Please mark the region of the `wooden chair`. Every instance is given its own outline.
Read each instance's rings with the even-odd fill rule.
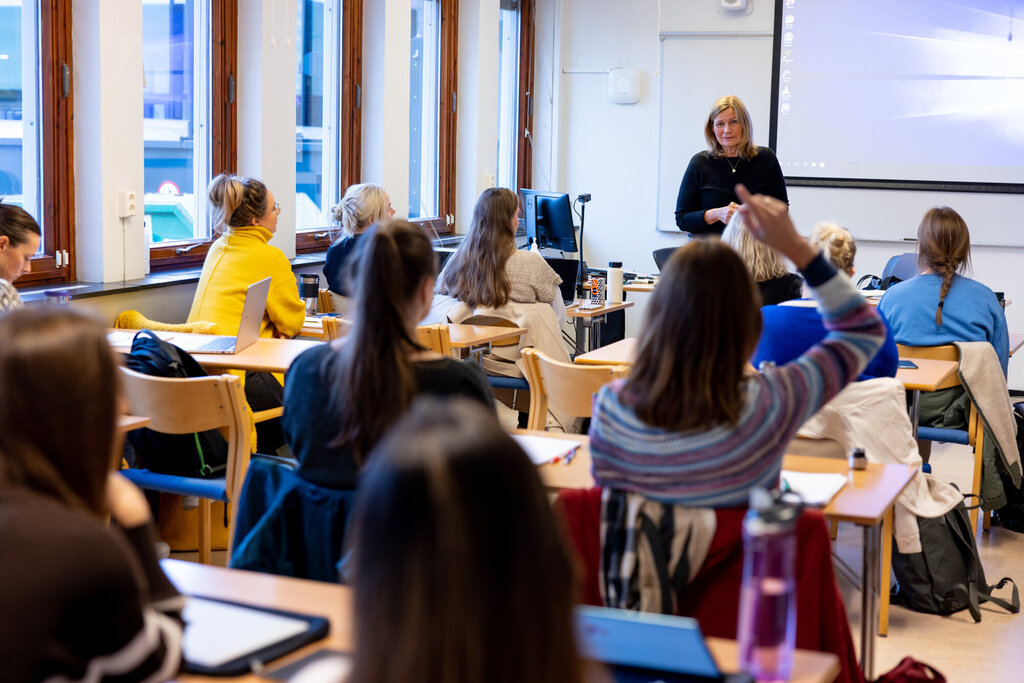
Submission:
[[[557,412],[576,417],[591,417],[593,396],[600,387],[613,379],[627,375],[629,371],[628,366],[587,366],[555,361],[536,349],[529,348],[522,351],[526,376],[530,389],[530,403],[528,429],[544,429],[549,408]]]
[[[330,290],[325,288],[318,289],[318,297],[317,304],[319,313],[330,313],[334,312],[334,302],[330,295]]]
[[[351,328],[352,324],[350,320],[339,316],[325,316],[320,319],[322,324],[323,330],[321,338],[322,341],[331,341],[342,338],[347,335]]]
[[[968,430],[961,430],[919,426],[915,436],[920,440],[939,441],[971,446],[974,451],[974,463],[972,483],[970,493],[979,496],[981,491],[984,433],[983,423],[972,401],[969,415]],[[918,358],[959,362],[959,351],[954,344],[928,347],[917,347],[897,344],[899,358]],[[959,374],[954,372],[938,389],[944,389],[961,385]],[[977,530],[978,508],[970,510],[971,530],[976,534]],[[990,514],[986,511],[983,518],[983,528],[988,530],[990,523]]]
[[[214,499],[233,505],[244,480],[250,457],[250,415],[240,380],[237,376],[227,375],[185,379],[154,377],[122,368],[123,386],[132,414],[150,417],[149,428],[162,433],[183,434],[218,429],[225,433],[228,449],[227,466],[223,477],[206,479],[156,473],[143,469],[123,469],[123,474],[141,488],[199,498],[199,562],[209,564],[211,555],[211,510]],[[232,511],[228,539],[233,537],[234,511]]]
[[[417,327],[417,339],[420,344],[435,352],[447,357],[451,357],[452,353],[450,334],[448,326],[443,324],[434,324]]]

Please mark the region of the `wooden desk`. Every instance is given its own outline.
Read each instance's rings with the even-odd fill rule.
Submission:
[[[285,372],[297,355],[323,342],[309,340],[260,338],[252,345],[235,354],[208,354],[196,353],[192,354],[196,361],[207,370],[235,370],[276,372],[281,373]],[[187,339],[208,339],[209,335],[200,335],[180,333],[173,333],[169,339],[170,343],[176,344]],[[130,341],[126,344],[115,344],[112,348],[121,353],[130,353]],[[119,332],[133,332],[130,330],[115,330]]]
[[[473,350],[479,348],[489,348],[493,343],[517,339],[527,332],[527,328],[519,327],[489,326],[453,324],[448,324],[452,348]]]
[[[916,436],[919,423],[920,395],[922,391],[935,391],[943,385],[958,369],[958,362],[954,361],[919,358],[901,357],[900,360],[912,360],[918,367],[913,369],[901,368],[897,369],[896,379],[900,381],[908,391],[911,391],[910,404],[908,408],[912,429],[912,434]]]
[[[833,472],[847,474],[847,484],[821,512],[831,519],[853,523],[863,528],[862,573],[861,665],[870,681],[874,678],[874,615],[878,615],[879,635],[887,635],[889,599],[888,580],[891,569],[893,502],[913,478],[916,469],[908,465],[870,463],[865,471],[850,471],[846,461],[837,459],[788,455],[783,458],[783,469],[808,472]],[[544,433],[545,436],[575,440],[582,444],[570,464],[555,463],[541,466],[537,470],[548,489],[587,488],[594,486],[589,440],[586,436]],[[539,433],[517,429],[514,433]],[[884,585],[880,577],[884,575],[887,579]]]
[[[142,416],[128,415],[118,415],[116,425],[116,431],[122,435],[126,433],[146,426],[151,422],[151,418]]]
[[[352,621],[353,596],[351,589],[344,586],[218,567],[168,559],[161,562],[164,571],[181,592],[238,601],[260,606],[326,616],[330,622],[330,633],[323,639],[271,663],[267,668],[274,668],[302,658],[324,648],[351,651],[353,646]],[[839,661],[833,654],[798,650],[795,657],[792,681],[800,683],[829,683],[839,672]],[[716,638],[707,638],[709,649],[721,668],[726,671],[735,671],[738,653],[735,641]],[[214,679],[191,675],[181,675],[175,680],[183,682],[209,681]],[[265,680],[253,674],[227,680],[259,682]]]
[[[574,362],[586,365],[630,365],[634,362],[638,346],[638,338],[632,338],[627,337],[606,346],[575,356]]]
[[[634,306],[634,302],[626,301],[616,304],[607,303],[601,308],[586,309],[579,306],[581,302],[577,301],[566,307],[566,317],[579,319],[580,324],[576,324],[576,355],[588,351],[593,350],[600,347],[600,333],[601,325],[606,319],[608,314]]]
[[[303,326],[298,336],[303,337],[310,337],[320,339],[323,334],[322,318],[318,316],[306,316]]]

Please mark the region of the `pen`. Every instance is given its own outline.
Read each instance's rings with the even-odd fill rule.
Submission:
[[[579,445],[570,451],[564,458],[563,461],[565,465],[570,465],[576,453],[579,449]]]
[[[781,490],[784,494],[792,491],[792,489],[785,477],[781,477]]]

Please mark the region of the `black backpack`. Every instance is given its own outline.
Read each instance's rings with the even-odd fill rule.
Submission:
[[[892,568],[898,582],[891,592],[891,603],[906,606],[916,611],[946,615],[968,608],[975,623],[981,620],[980,603],[988,600],[1011,613],[1019,612],[1019,599],[1017,586],[1008,576],[991,586],[987,584],[965,506],[962,501],[957,507],[940,517],[932,519],[918,517],[922,553],[900,553],[893,539]],[[1013,588],[1010,602],[991,596],[993,591],[1003,587],[1009,583]]]
[[[157,432],[147,428],[142,428],[128,433],[128,439],[137,454],[139,464],[154,472],[173,475],[208,478],[220,475],[226,470],[227,453],[227,442],[219,431],[215,429],[197,433],[176,435]],[[126,366],[133,371],[154,376],[173,378],[204,377],[208,375],[191,355],[174,345],[162,340],[149,330],[140,330],[133,340],[131,352],[125,359]]]

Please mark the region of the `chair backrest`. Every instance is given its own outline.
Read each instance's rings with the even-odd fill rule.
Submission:
[[[917,253],[909,252],[896,255],[890,258],[883,270],[881,280],[884,281],[890,277],[894,277],[901,281],[910,279],[918,274]]]
[[[351,329],[352,324],[350,320],[337,316],[326,316],[321,318],[323,329],[321,337],[322,341],[330,341],[345,337]]]
[[[224,433],[228,446],[225,486],[228,499],[233,501],[236,492],[240,490],[250,458],[251,420],[240,378],[231,375],[191,378],[167,378],[145,375],[121,367],[124,392],[133,414],[150,418],[149,429],[170,434],[183,434],[219,429]]]
[[[625,366],[587,366],[555,361],[536,349],[523,349],[524,372],[530,387],[529,429],[544,429],[548,410],[575,417],[591,417],[593,395],[600,387],[613,379],[627,375],[630,369]]]
[[[318,290],[318,296],[317,300],[318,312],[323,313],[330,313],[334,312],[334,302],[330,294],[330,290],[326,288],[322,288]]]
[[[936,346],[909,346],[897,343],[898,356],[902,359],[911,359],[916,358],[959,362],[959,352],[956,346],[951,344]],[[937,390],[961,385],[958,373],[953,373]]]
[[[451,342],[449,329],[447,325],[439,324],[431,324],[433,325],[419,326],[417,329],[418,342],[423,346],[446,357],[451,357]]]
[[[654,250],[652,255],[659,272],[663,271],[663,267],[678,247],[667,247]]]

